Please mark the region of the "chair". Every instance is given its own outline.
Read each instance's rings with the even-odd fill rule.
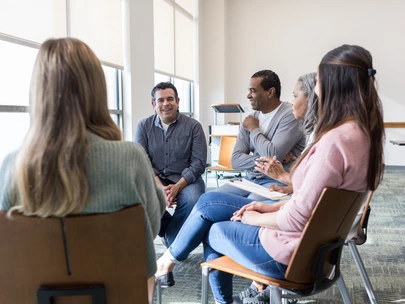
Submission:
[[[49,304],[119,304],[148,303],[144,211],[142,205],[137,205],[117,212],[106,214],[69,216],[65,218],[40,218],[13,214],[12,219],[8,218],[5,212],[0,212],[0,241],[2,245],[0,252],[1,269],[0,276],[0,303],[5,304],[26,303]]]
[[[237,138],[234,136],[222,136],[220,143],[219,153],[218,166],[213,166],[207,167],[205,173],[205,183],[207,186],[207,171],[216,171],[216,175],[215,173],[217,187],[219,187],[217,171],[234,172],[243,172],[244,170],[233,169],[231,164],[231,160],[232,154]]]
[[[340,272],[340,258],[345,239],[358,212],[363,204],[367,193],[360,193],[352,191],[325,188],[311,217],[303,232],[299,243],[292,256],[285,275],[285,280],[280,280],[260,274],[250,270],[235,262],[226,256],[210,261],[201,264],[202,268],[202,303],[208,304],[208,277],[210,270],[219,270],[269,285],[273,302],[277,304],[285,303],[288,298],[298,298],[313,295],[329,288],[336,282],[341,293],[344,303],[350,303],[350,298],[342,276]]]
[[[369,205],[374,191],[369,191],[364,206],[363,212],[357,227],[357,234],[353,237],[346,241],[346,243],[359,271],[361,277],[363,282],[371,304],[377,303],[377,299],[373,288],[364,265],[359,252],[356,245],[361,245],[365,243],[367,239],[367,232],[368,220],[371,210]]]

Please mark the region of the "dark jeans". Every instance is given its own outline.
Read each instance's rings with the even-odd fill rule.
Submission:
[[[177,197],[177,201],[175,210],[173,216],[166,210],[161,221],[161,226],[158,236],[165,237],[168,244],[170,246],[176,237],[183,224],[192,210],[194,206],[200,197],[205,191],[205,184],[201,177],[196,180],[196,182],[188,185],[178,193]],[[160,180],[165,186],[170,184],[174,184],[173,182],[163,179]]]

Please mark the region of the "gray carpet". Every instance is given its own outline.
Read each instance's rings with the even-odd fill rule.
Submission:
[[[405,167],[387,167],[385,171],[384,180],[373,196],[371,204],[372,209],[369,222],[368,239],[366,243],[358,248],[377,296],[378,303],[405,303],[405,196],[404,192],[405,186]],[[203,261],[201,245],[191,255],[189,259],[176,267],[174,273],[176,285],[163,291],[162,302],[166,304],[195,303],[201,303],[201,269],[199,265]],[[354,262],[347,248],[345,248],[342,255],[341,270],[353,303],[370,303]],[[313,297],[300,300],[299,303],[323,303],[327,304],[338,303],[343,303],[338,288],[334,287]],[[249,285],[250,281],[239,278],[234,278],[234,292],[237,293]],[[165,248],[157,239],[155,245],[158,257],[164,252]],[[214,185],[215,181],[212,177],[209,186]],[[210,303],[215,303],[211,294]]]

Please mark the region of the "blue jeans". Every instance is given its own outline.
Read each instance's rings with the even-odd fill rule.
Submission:
[[[260,227],[247,225],[240,222],[233,222],[229,221],[235,211],[239,210],[243,206],[253,201],[247,198],[230,194],[220,193],[212,191],[202,195],[179,232],[178,236],[169,248],[170,252],[175,259],[179,261],[185,260],[194,249],[202,242],[204,246],[204,257],[206,261],[225,255],[246,267],[259,273],[281,279],[283,279],[287,266],[276,261],[265,251],[260,242],[258,234]],[[220,271],[210,272],[210,285],[216,301],[220,303],[232,303],[232,280],[233,276]]]
[[[270,200],[267,198],[265,198],[247,191],[226,184],[212,191],[217,192],[229,194],[233,194],[235,195],[249,198],[255,201],[259,201]],[[279,186],[284,186],[286,185],[276,180],[269,177],[267,177],[256,179],[252,179],[246,176],[245,179],[265,187],[269,187],[272,184],[281,185]]]
[[[177,198],[176,207],[173,216],[166,210],[161,221],[161,228],[159,234],[160,236],[164,236],[169,246],[172,244],[181,228],[192,210],[194,206],[200,197],[205,191],[205,184],[202,178],[200,176],[196,181],[196,182],[188,185],[184,188],[178,193]],[[166,180],[160,179],[165,186],[171,183]]]

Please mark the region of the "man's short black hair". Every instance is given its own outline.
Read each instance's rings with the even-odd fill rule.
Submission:
[[[152,89],[151,94],[152,100],[155,101],[155,97],[156,91],[160,90],[171,89],[174,91],[175,96],[176,100],[178,97],[178,93],[176,88],[172,83],[168,82],[160,82]]]
[[[266,91],[273,87],[275,88],[276,94],[276,95],[279,99],[281,95],[281,84],[279,78],[277,74],[270,70],[262,70],[253,74],[251,78],[258,78],[258,77],[262,78],[262,80],[260,84],[263,88]]]

